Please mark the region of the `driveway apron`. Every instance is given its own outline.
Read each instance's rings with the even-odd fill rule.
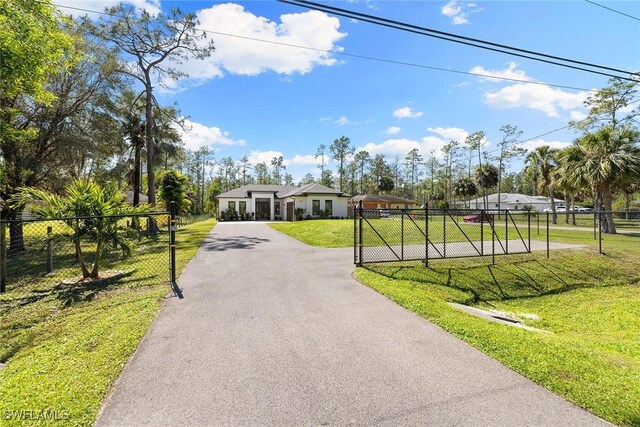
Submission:
[[[313,248],[273,230],[264,223],[221,223],[213,230],[178,281],[185,298],[169,298],[138,349],[125,368],[100,413],[97,425],[183,425],[449,425],[608,425],[603,421],[553,394],[353,279],[353,250]]]

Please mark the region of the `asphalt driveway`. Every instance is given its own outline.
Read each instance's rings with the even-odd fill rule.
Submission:
[[[185,299],[170,298],[117,382],[98,419],[97,425],[348,425],[607,425],[604,421],[572,405],[356,281],[352,277],[352,249],[315,249],[277,232],[262,223],[221,223],[214,229],[179,280]]]

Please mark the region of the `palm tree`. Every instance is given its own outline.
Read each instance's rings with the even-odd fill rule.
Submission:
[[[485,164],[476,167],[475,175],[475,179],[478,186],[483,189],[484,208],[486,211],[488,202],[486,193],[488,189],[496,186],[499,180],[499,175],[498,168],[491,164]]]
[[[557,215],[555,205],[555,197],[553,173],[557,165],[556,157],[559,150],[553,149],[546,145],[537,148],[528,155],[526,159],[527,166],[530,170],[531,175],[538,177],[538,182],[541,192],[548,193],[550,199],[552,212],[552,220],[553,224],[557,224]]]
[[[29,200],[39,202],[32,209],[33,214],[46,218],[66,218],[64,222],[68,225],[71,231],[61,233],[60,237],[68,238],[73,242],[83,278],[99,279],[100,262],[109,249],[120,249],[125,256],[131,255],[131,248],[124,232],[120,228],[118,215],[148,212],[148,205],[130,206],[124,203],[125,197],[121,194],[115,185],[110,185],[103,188],[94,182],[82,180],[75,180],[66,189],[66,194],[62,196],[40,189],[31,187],[25,188],[20,188],[20,196],[14,203],[23,205]],[[92,242],[95,246],[95,254],[93,264],[89,270],[83,251],[83,242]]]
[[[454,192],[456,195],[467,199],[477,193],[477,187],[475,183],[471,179],[467,177],[463,177],[454,183]]]
[[[622,182],[630,179],[636,181],[640,178],[640,149],[637,145],[640,135],[637,130],[628,127],[616,130],[611,126],[606,126],[591,134],[586,134],[562,153],[562,160],[572,166],[568,172],[570,179],[578,185],[590,188],[594,191],[605,213],[602,229],[606,233],[615,234],[616,230],[613,220],[612,205],[614,188]]]

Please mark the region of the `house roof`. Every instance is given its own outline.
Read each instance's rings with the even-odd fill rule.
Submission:
[[[133,194],[134,192],[130,190],[126,191],[125,192],[125,202],[130,204],[133,203]],[[144,194],[140,193],[139,194],[139,203],[148,203],[148,196]]]
[[[346,194],[341,192],[319,184],[308,184],[301,187],[286,185],[263,185],[251,184],[240,187],[218,195],[217,198],[249,198],[252,192],[267,192],[274,193],[276,198],[282,198],[305,195],[308,194],[334,194],[340,196],[349,196]]]
[[[263,192],[274,193],[279,199],[283,193],[284,194],[298,188],[298,187],[286,185],[268,185],[248,184],[221,194],[216,197],[219,198],[249,198],[252,192]]]
[[[339,196],[348,196],[348,194],[342,192],[317,183],[311,183],[301,187],[297,187],[289,193],[282,195],[277,196],[280,197],[290,197],[303,195],[310,194],[333,194]]]
[[[395,196],[389,195],[358,195],[351,198],[352,203],[357,203],[361,201],[364,202],[378,202],[397,203],[412,204],[416,204],[415,201]]]

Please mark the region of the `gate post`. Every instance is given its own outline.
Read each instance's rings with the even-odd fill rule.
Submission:
[[[527,213],[528,225],[528,251],[529,253],[532,252],[531,249],[531,211],[528,211]]]
[[[598,213],[598,232],[599,250],[599,254],[602,254],[602,227],[602,211],[599,210]]]
[[[359,242],[358,240],[359,251],[358,266],[362,267],[363,261],[362,257],[363,255],[363,237],[362,233],[363,229],[362,216],[363,216],[362,205],[362,200],[361,200],[358,205],[359,217],[359,225],[358,223],[359,231]]]
[[[508,221],[509,217],[509,213],[508,210],[505,210],[505,254],[509,254],[508,233],[508,228],[509,224]]]
[[[446,248],[447,244],[446,239],[446,215],[445,208],[442,209],[443,225],[443,258],[446,258]]]
[[[481,255],[484,255],[484,221],[485,215],[484,210],[481,210],[480,216],[481,232]]]
[[[170,280],[173,287],[177,289],[176,278],[175,256],[176,254],[176,241],[175,236],[177,224],[176,223],[176,204],[173,200],[170,205],[170,218],[169,237],[170,259]]]
[[[404,261],[404,217],[405,211],[403,208],[401,211],[401,260]]]
[[[425,267],[429,267],[429,226],[428,209],[428,205],[429,204],[425,203]]]
[[[354,264],[358,265],[357,252],[357,244],[358,240],[357,231],[357,208],[355,204],[352,205],[353,223],[353,245],[354,255],[353,253],[354,259]]]
[[[549,214],[547,211],[546,216],[546,256],[548,260],[550,256],[550,238],[549,234],[550,230],[549,223]]]

